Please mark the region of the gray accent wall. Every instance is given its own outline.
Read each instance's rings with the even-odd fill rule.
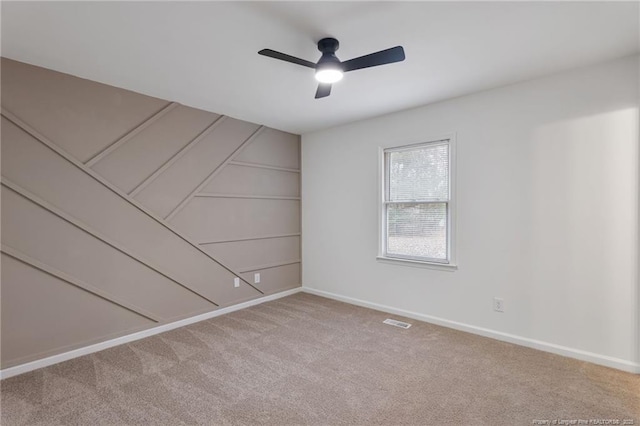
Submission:
[[[2,235],[1,368],[10,367],[194,315],[300,286],[300,136],[10,60],[2,57],[1,82],[2,99],[1,194]],[[260,283],[254,283],[255,274],[260,273]],[[235,278],[240,277],[240,287],[234,287]]]

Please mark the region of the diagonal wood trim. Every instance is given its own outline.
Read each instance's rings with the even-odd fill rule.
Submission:
[[[301,259],[295,259],[297,260],[292,260],[280,262],[276,262],[268,264],[260,265],[257,266],[244,268],[238,271],[241,273],[251,272],[261,270],[274,268],[288,265],[301,263]]]
[[[228,198],[251,199],[257,199],[280,200],[300,200],[300,197],[286,196],[279,196],[257,195],[240,195],[230,194],[210,193],[206,193],[202,192],[194,195],[194,197],[220,198]]]
[[[194,242],[163,219],[159,217],[115,186],[91,169],[60,148],[26,123],[14,114],[3,107],[0,114],[51,150],[95,180],[133,206],[190,245],[224,269],[237,277],[246,284],[253,288],[261,294],[265,293],[254,286],[231,269],[216,259]]]
[[[260,164],[237,161],[230,161],[229,164],[238,166],[247,167],[258,168],[272,170],[282,171],[296,173],[300,173],[300,169],[289,168],[274,166]]]
[[[34,194],[11,181],[3,177],[0,184],[62,219],[122,253],[168,279],[178,285],[204,299],[214,305],[220,306],[210,299],[166,273],[143,257],[132,253],[120,244],[103,235],[98,231],[93,229],[88,225],[68,214]]]
[[[201,245],[216,244],[232,242],[247,241],[266,239],[281,238],[299,236],[301,236],[301,233],[292,233],[288,234],[277,234],[264,236],[240,238],[223,240],[206,241],[198,243]]]
[[[194,196],[198,193],[234,158],[247,146],[256,139],[259,134],[265,129],[265,126],[261,126],[253,133],[237,148],[217,167],[186,197],[167,215],[164,219],[170,222],[188,203]]]
[[[71,276],[39,261],[17,250],[3,244],[0,251],[5,254],[29,266],[37,269],[45,273],[92,294],[100,298],[157,323],[161,321],[161,318],[146,310],[128,302],[123,300],[85,282]]]
[[[132,190],[128,195],[134,197],[179,159],[183,156],[216,128],[220,124],[225,120],[226,116],[221,116],[215,119],[211,124],[192,140],[175,154]]]
[[[84,163],[88,168],[93,166],[112,152],[135,136],[179,105],[179,103],[171,102],[132,130],[119,139],[115,141],[89,159]]]

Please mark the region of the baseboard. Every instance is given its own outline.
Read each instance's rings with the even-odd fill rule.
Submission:
[[[466,324],[396,308],[306,287],[299,287],[248,301],[163,325],[84,347],[12,367],[0,370],[0,380],[113,347],[138,340],[181,327],[291,295],[301,292],[312,294],[348,303],[410,318],[515,344],[581,360],[633,373],[640,374],[640,364],[621,359],[545,342]]]
[[[11,377],[68,360],[141,339],[191,324],[226,314],[260,304],[295,294],[303,290],[299,287],[248,301],[177,321],[165,324],[138,332],[59,354],[0,370],[0,380]]]
[[[640,364],[626,360],[581,350],[546,342],[475,326],[392,307],[311,288],[303,287],[303,292],[340,301],[347,303],[422,321],[490,338],[572,358],[633,373],[640,374]]]

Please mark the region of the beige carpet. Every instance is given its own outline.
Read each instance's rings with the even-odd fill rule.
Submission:
[[[536,420],[618,420],[633,419],[640,426],[640,376],[598,366],[411,320],[412,328],[405,330],[381,324],[390,315],[301,293],[2,381],[2,425],[103,424],[148,424],[159,425],[204,424],[335,425],[339,424],[430,425],[451,424],[474,425],[531,425]]]

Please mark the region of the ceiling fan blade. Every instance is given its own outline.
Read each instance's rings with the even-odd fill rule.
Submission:
[[[257,53],[261,55],[270,57],[288,62],[304,66],[315,69],[316,68],[316,64],[312,62],[308,61],[279,52],[269,49],[262,49]]]
[[[315,97],[317,99],[329,96],[331,91],[331,87],[332,87],[330,83],[320,83],[318,86]]]
[[[374,53],[355,58],[342,62],[343,70],[345,72],[381,65],[403,61],[405,58],[404,50],[402,46],[398,46],[391,48]]]

